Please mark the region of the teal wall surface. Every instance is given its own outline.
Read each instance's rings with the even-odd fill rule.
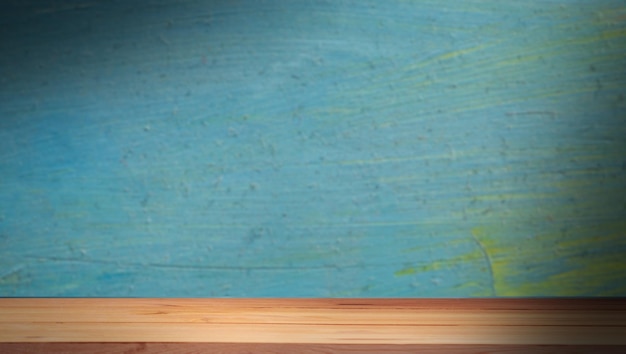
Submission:
[[[0,4],[0,296],[231,297],[479,297],[502,296],[626,296],[626,2],[617,0],[523,1],[477,0],[447,1],[368,0],[252,1],[165,0],[9,1]]]

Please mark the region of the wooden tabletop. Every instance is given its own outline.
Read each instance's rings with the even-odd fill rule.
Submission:
[[[397,345],[626,345],[626,301],[622,299],[192,299],[14,298],[0,299],[0,342],[8,343],[29,342],[87,342],[218,343],[380,345],[390,344]]]

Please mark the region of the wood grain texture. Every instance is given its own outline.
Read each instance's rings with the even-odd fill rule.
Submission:
[[[217,343],[333,344],[410,345],[415,344],[476,345],[626,345],[626,302],[622,300],[555,300],[477,299],[470,300],[344,299],[0,299],[0,342],[194,342]]]
[[[115,297],[403,297],[626,296],[626,73],[626,7],[623,0],[513,1],[489,0],[267,0],[146,0],[142,1],[72,0],[1,0],[0,4],[0,296]]]
[[[600,353],[621,354],[625,351],[623,346],[540,346],[518,345],[330,345],[308,344],[264,344],[260,343],[248,344],[195,343],[0,343],[0,354],[48,353],[53,354],[111,354],[115,353],[136,354],[178,354],[201,353],[228,354],[248,354],[252,353],[265,354],[293,353],[306,354],[337,354],[380,353],[399,354],[410,353],[433,354],[437,353],[456,354],[577,354]]]

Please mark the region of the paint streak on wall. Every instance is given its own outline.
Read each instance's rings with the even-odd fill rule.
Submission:
[[[4,1],[0,11],[0,296],[284,296],[333,297],[626,296],[626,74],[626,6],[617,0],[527,1],[259,1],[115,1]]]

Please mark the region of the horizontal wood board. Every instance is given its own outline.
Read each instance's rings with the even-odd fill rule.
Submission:
[[[179,354],[186,353],[243,354],[255,353],[264,354],[293,353],[310,354],[338,354],[379,353],[400,354],[409,353],[432,354],[438,353],[455,354],[576,354],[599,353],[622,354],[625,346],[583,346],[561,345],[557,346],[523,345],[340,345],[318,344],[260,344],[184,343],[151,343],[0,343],[0,354],[50,353],[55,354],[111,354],[115,353],[138,354]]]
[[[626,345],[626,301],[619,299],[551,299],[292,299],[22,299],[0,299],[0,342],[130,342],[170,342],[300,344],[380,345]]]

